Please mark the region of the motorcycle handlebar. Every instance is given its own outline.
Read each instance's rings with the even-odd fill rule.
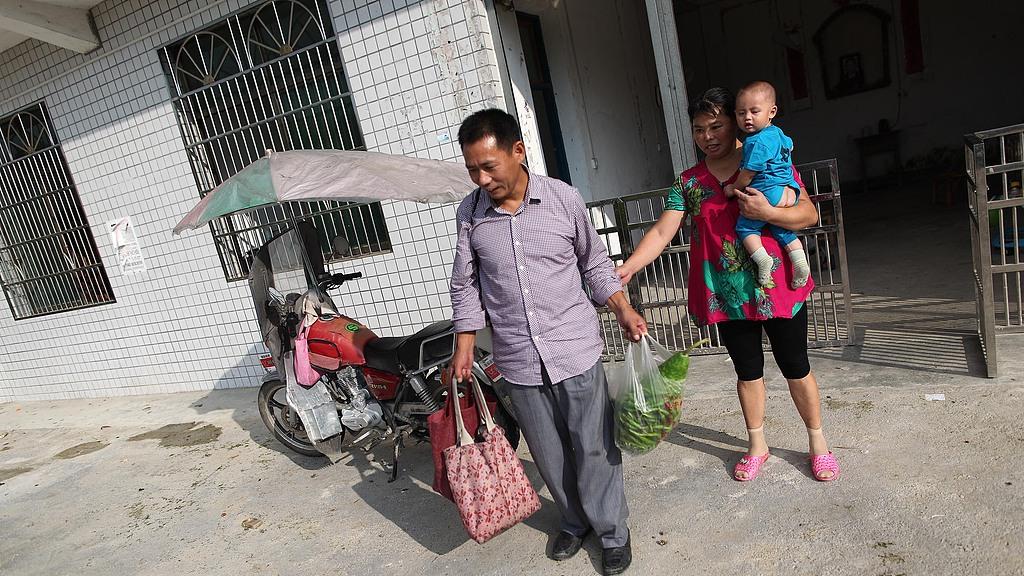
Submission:
[[[333,274],[320,282],[318,286],[321,289],[326,289],[339,286],[350,280],[356,279],[362,277],[362,272],[355,272],[346,274],[344,273]]]

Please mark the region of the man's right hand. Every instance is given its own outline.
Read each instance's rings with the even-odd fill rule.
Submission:
[[[473,380],[472,370],[474,362],[475,333],[471,332],[456,334],[456,349],[452,361],[452,376],[458,383]]]

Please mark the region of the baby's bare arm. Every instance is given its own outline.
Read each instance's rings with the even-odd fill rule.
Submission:
[[[741,169],[735,181],[725,187],[726,196],[730,198],[736,196],[736,191],[742,191],[749,185],[753,178],[758,173],[745,169]]]
[[[744,169],[741,169],[738,174],[737,178],[734,182],[735,187],[738,189],[742,189],[746,188],[757,174],[756,172]]]

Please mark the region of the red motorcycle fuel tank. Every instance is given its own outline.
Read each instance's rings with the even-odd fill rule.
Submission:
[[[328,321],[318,320],[310,328],[307,336],[311,365],[333,372],[344,366],[365,364],[364,348],[367,342],[378,337],[369,328],[344,315]]]

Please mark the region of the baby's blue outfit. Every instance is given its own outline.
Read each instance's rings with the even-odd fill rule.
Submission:
[[[794,142],[775,125],[770,125],[746,137],[743,144],[743,159],[740,167],[756,173],[749,185],[763,193],[772,206],[777,206],[782,199],[784,187],[790,186],[797,190],[801,189],[794,177],[791,156]],[[735,229],[740,240],[754,234],[760,234],[762,228],[767,227],[769,233],[784,246],[797,238],[795,232],[761,221],[748,218],[740,215]]]

